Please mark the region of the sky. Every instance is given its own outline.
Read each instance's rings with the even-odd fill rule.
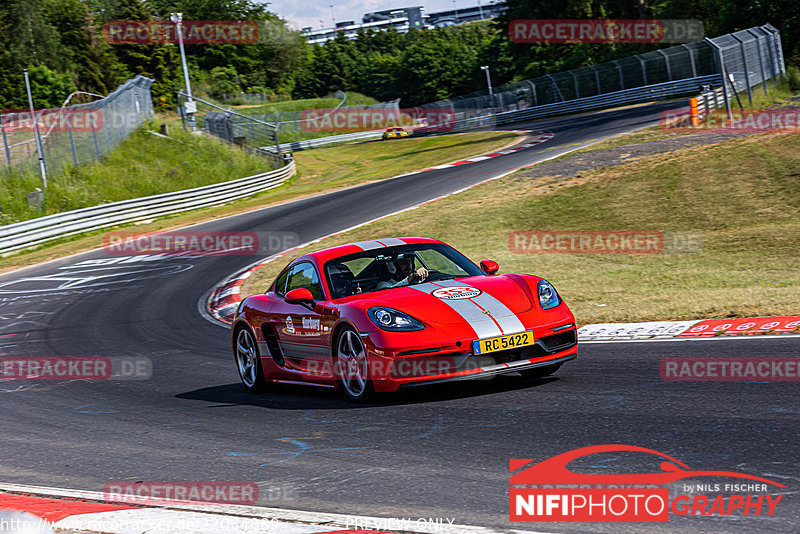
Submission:
[[[288,21],[291,27],[298,29],[310,26],[316,29],[333,26],[333,17],[338,22],[352,20],[359,24],[364,13],[405,7],[422,6],[426,12],[433,12],[451,10],[454,6],[453,0],[304,0],[273,0],[268,3],[268,9]],[[455,8],[478,6],[478,0],[456,0]],[[483,5],[488,5],[491,0],[480,0]]]

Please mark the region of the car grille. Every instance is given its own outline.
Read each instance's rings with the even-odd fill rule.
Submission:
[[[393,365],[392,374],[393,378],[407,378],[469,370],[498,364],[549,356],[572,347],[577,343],[577,331],[573,329],[537,339],[534,345],[490,353],[485,355],[475,355],[470,352],[445,353],[441,355],[431,354],[436,352],[435,348],[422,351],[408,351],[401,354],[412,357],[396,359]],[[428,352],[429,355],[415,357],[411,356],[420,352]]]
[[[480,361],[482,367],[494,363],[509,363],[522,360],[549,356],[568,349],[574,346],[577,342],[577,333],[575,329],[547,336],[537,339],[534,345],[490,353],[483,356],[474,357]]]

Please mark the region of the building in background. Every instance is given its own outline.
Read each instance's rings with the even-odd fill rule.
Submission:
[[[361,23],[357,24],[353,21],[347,21],[336,23],[335,27],[318,29],[307,27],[301,30],[310,44],[323,44],[327,41],[335,38],[338,34],[343,33],[346,38],[353,39],[357,36],[359,31],[383,31],[391,28],[400,33],[406,33],[411,28],[419,29],[440,27],[456,25],[480,20],[494,18],[507,8],[504,2],[492,2],[485,5],[480,4],[462,9],[457,9],[426,14],[421,6],[406,7],[363,14]]]

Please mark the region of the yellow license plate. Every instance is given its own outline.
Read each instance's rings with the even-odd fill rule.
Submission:
[[[519,333],[504,335],[486,339],[482,339],[473,341],[473,348],[474,354],[482,354],[515,348],[531,345],[535,342],[532,330]]]

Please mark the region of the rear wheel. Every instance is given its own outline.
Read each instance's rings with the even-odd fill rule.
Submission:
[[[264,391],[267,387],[265,379],[258,349],[255,339],[249,328],[243,326],[239,328],[235,337],[234,356],[239,374],[243,384],[249,393],[254,393]]]
[[[374,393],[373,385],[369,377],[369,366],[365,348],[357,332],[350,327],[346,327],[339,333],[335,346],[335,353],[336,363],[335,368],[337,380],[340,389],[347,399],[354,402],[364,402],[371,398]]]
[[[532,369],[519,371],[522,376],[527,379],[537,379],[546,377],[551,375],[557,371],[563,365],[559,363],[560,364],[556,364],[538,367]]]

